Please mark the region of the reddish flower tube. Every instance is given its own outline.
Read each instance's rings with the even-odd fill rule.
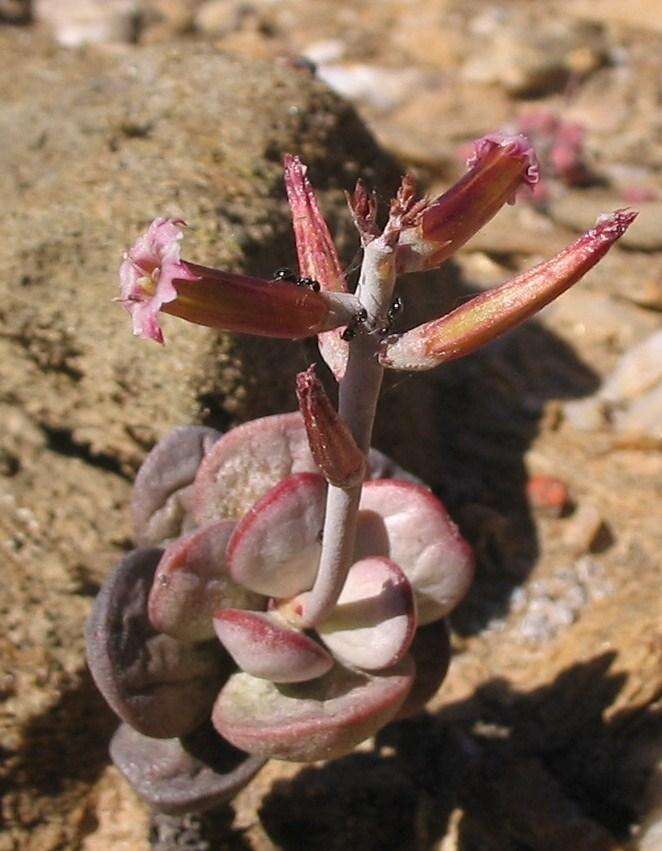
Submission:
[[[516,192],[523,185],[533,186],[539,179],[537,162],[533,149],[525,136],[493,133],[474,142],[474,154],[467,161],[469,171],[445,193],[422,208],[413,226],[403,229],[400,237],[397,263],[399,273],[435,269],[463,245],[498,212],[505,203],[514,203]]]
[[[549,303],[575,283],[600,260],[613,244],[627,229],[638,214],[634,211],[618,210],[612,213],[600,216],[594,227],[553,258],[516,277],[503,285],[477,296],[447,315],[386,341],[380,354],[380,362],[385,366],[396,369],[423,370],[466,355],[516,326]]]
[[[178,220],[156,219],[125,255],[120,270],[121,294],[120,301],[132,316],[134,333],[160,343],[165,341],[157,318],[160,311],[182,318],[193,323],[223,330],[287,339],[303,338],[344,325],[356,316],[356,301],[351,295],[319,293],[293,283],[260,279],[197,265],[180,259],[180,242],[184,223]]]

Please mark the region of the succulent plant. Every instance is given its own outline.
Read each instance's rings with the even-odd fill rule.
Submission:
[[[383,369],[427,369],[469,353],[526,318],[578,280],[626,229],[635,214],[622,210],[609,215],[557,257],[472,300],[450,314],[399,335],[391,335],[396,275],[437,267],[537,174],[535,156],[524,138],[494,134],[478,141],[466,175],[440,199],[417,200],[412,178],[404,178],[383,230],[376,225],[376,200],[360,183],[348,201],[365,251],[357,292],[351,293],[303,165],[296,157],[285,157],[286,190],[292,208],[300,275],[281,270],[269,281],[198,266],[180,258],[183,222],[157,218],[125,256],[120,272],[123,303],[132,316],[135,333],[162,343],[161,311],[209,327],[292,339],[317,335],[321,353],[339,384],[339,409],[334,408],[313,366],[296,377],[299,411],[250,421],[223,435],[201,425],[176,428],[151,450],[136,478],[131,507],[137,548],[106,579],[87,625],[88,660],[97,685],[123,722],[111,743],[112,758],[137,791],[158,810],[169,813],[202,811],[228,800],[258,771],[266,758],[307,761],[339,757],[391,721],[419,712],[444,679],[450,655],[445,617],[465,595],[473,575],[473,555],[441,503],[423,483],[369,446]]]

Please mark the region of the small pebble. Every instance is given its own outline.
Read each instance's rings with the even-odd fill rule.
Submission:
[[[564,542],[574,555],[578,556],[589,552],[596,539],[602,525],[602,518],[597,508],[589,503],[585,503],[580,506],[575,514],[568,522],[564,530],[563,537]]]
[[[662,330],[654,333],[641,342],[627,350],[621,357],[612,373],[605,381],[599,393],[599,397],[611,404],[616,405],[635,400],[639,398],[662,382]]]
[[[550,475],[540,474],[534,474],[528,479],[526,487],[527,498],[532,508],[542,514],[554,517],[559,517],[568,503],[569,496],[566,484],[560,479]]]

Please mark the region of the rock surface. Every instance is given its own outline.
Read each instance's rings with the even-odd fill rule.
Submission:
[[[365,171],[378,183],[397,177],[351,109],[305,72],[231,59],[209,48],[191,53],[179,47],[141,49],[133,54],[63,53],[23,31],[0,32],[0,47],[8,63],[2,82],[0,176],[3,198],[13,200],[1,228],[3,330],[0,339],[3,582],[1,654],[3,775],[8,787],[3,813],[9,827],[0,847],[73,848],[85,826],[87,793],[106,763],[106,740],[115,723],[84,672],[82,632],[90,595],[128,540],[128,476],[157,437],[176,424],[207,419],[224,426],[235,418],[294,408],[293,375],[310,361],[305,345],[226,337],[176,321],[169,324],[166,349],[132,339],[126,314],[113,303],[120,252],[149,220],[159,214],[185,216],[190,223],[185,256],[239,270],[250,256],[251,270],[264,275],[292,261],[293,249],[280,163],[283,152],[301,153],[323,191],[332,218],[345,208],[339,190]]]

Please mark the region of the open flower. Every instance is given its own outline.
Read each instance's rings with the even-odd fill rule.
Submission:
[[[346,324],[356,318],[357,300],[350,294],[320,292],[285,281],[267,280],[228,272],[191,263],[180,258],[180,244],[184,222],[160,218],[155,220],[125,255],[120,268],[121,302],[132,316],[134,333],[162,344],[164,340],[158,317],[159,312],[165,312],[197,324],[224,330],[278,338],[295,339],[311,336]]]

